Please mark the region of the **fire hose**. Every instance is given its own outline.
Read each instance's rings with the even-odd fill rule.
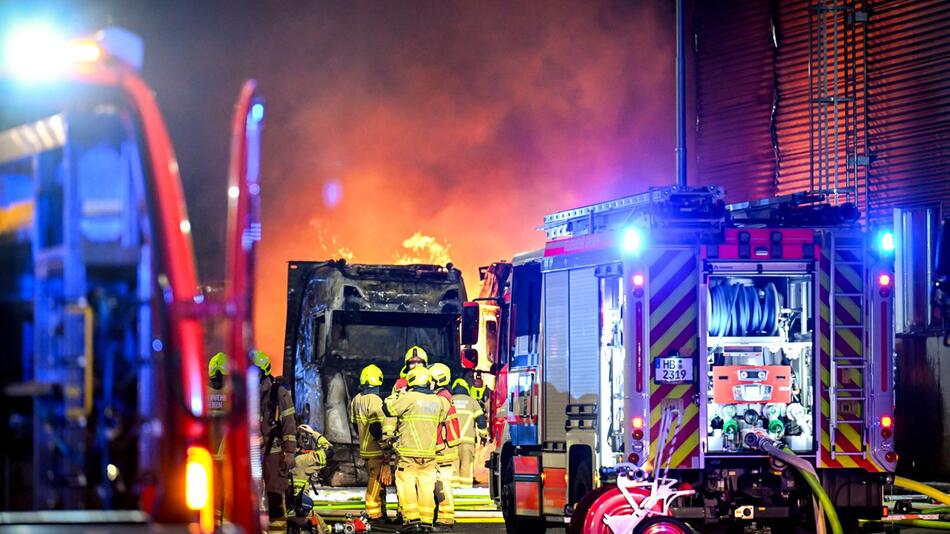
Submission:
[[[768,284],[761,292],[755,286],[730,283],[724,283],[709,288],[709,335],[717,337],[725,336],[774,335],[778,332],[778,292],[773,283]]]
[[[759,437],[754,445],[776,458],[796,468],[817,499],[818,503],[817,509],[822,511],[830,526],[833,534],[843,534],[843,530],[836,511],[830,498],[824,490],[815,472],[814,467],[796,455],[786,447],[780,448],[772,441],[766,437]],[[818,515],[816,521],[816,528],[820,531],[824,528]]]
[[[894,476],[894,486],[909,490],[914,491],[927,496],[945,505],[950,506],[950,495],[947,494],[925,484],[899,476]]]
[[[833,504],[818,479],[813,466],[797,456],[787,447],[781,448],[775,443],[764,437],[758,439],[756,445],[764,451],[776,458],[796,468],[817,498],[820,506],[831,527],[833,534],[843,534],[842,528]],[[950,507],[950,495],[925,484],[904,477],[894,476],[894,486],[923,494],[945,505]],[[950,530],[950,522],[946,521],[921,520],[916,519],[906,519],[902,520],[887,521],[888,524],[922,527],[938,530]],[[882,521],[871,521],[876,523]]]

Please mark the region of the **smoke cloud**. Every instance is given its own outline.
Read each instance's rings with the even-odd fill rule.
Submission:
[[[545,213],[643,190],[646,186],[672,183],[673,107],[672,2],[519,2],[319,3],[269,20],[265,33],[275,38],[257,58],[272,65],[260,84],[269,104],[264,152],[264,230],[257,299],[257,340],[266,352],[282,354],[287,261],[343,257],[352,262],[392,262],[399,259],[450,259],[465,272],[470,294],[478,289],[477,267],[543,245],[543,234],[536,229]]]

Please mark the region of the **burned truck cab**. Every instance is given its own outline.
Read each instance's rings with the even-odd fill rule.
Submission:
[[[350,401],[358,391],[361,368],[371,363],[379,366],[384,373],[383,396],[390,391],[403,366],[405,352],[412,346],[420,346],[428,353],[430,363],[445,362],[456,376],[460,371],[458,322],[466,294],[461,272],[450,265],[383,265],[349,264],[341,260],[320,262],[291,261],[288,270],[288,302],[284,354],[284,377],[293,387],[298,419],[323,433],[334,445],[334,455],[324,474],[324,483],[334,486],[365,484],[366,474],[358,454],[358,440],[351,428],[348,410]]]

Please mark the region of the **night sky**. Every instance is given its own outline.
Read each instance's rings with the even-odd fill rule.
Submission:
[[[77,35],[111,23],[131,29],[145,39],[144,78],[155,90],[177,152],[203,281],[214,282],[223,277],[228,129],[232,106],[243,78],[255,77],[267,102],[263,177],[263,238],[258,277],[258,343],[271,354],[282,353],[286,261],[345,257],[356,263],[451,259],[466,272],[470,293],[477,288],[477,266],[543,245],[543,234],[535,230],[544,214],[673,182],[673,1],[397,2],[125,2],[0,2],[0,23],[46,17]],[[415,235],[417,248],[404,241]]]

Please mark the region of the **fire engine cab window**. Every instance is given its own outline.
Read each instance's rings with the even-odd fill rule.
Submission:
[[[814,450],[813,416],[814,397],[814,290],[813,273],[790,273],[770,276],[714,276],[709,278],[706,291],[708,386],[708,450],[712,453],[743,453],[747,434],[766,434],[773,439],[782,441],[793,450],[805,452]]]
[[[535,335],[539,334],[541,290],[541,274],[540,263],[530,263],[525,265],[514,267],[513,303],[515,301],[515,336],[524,336]]]

